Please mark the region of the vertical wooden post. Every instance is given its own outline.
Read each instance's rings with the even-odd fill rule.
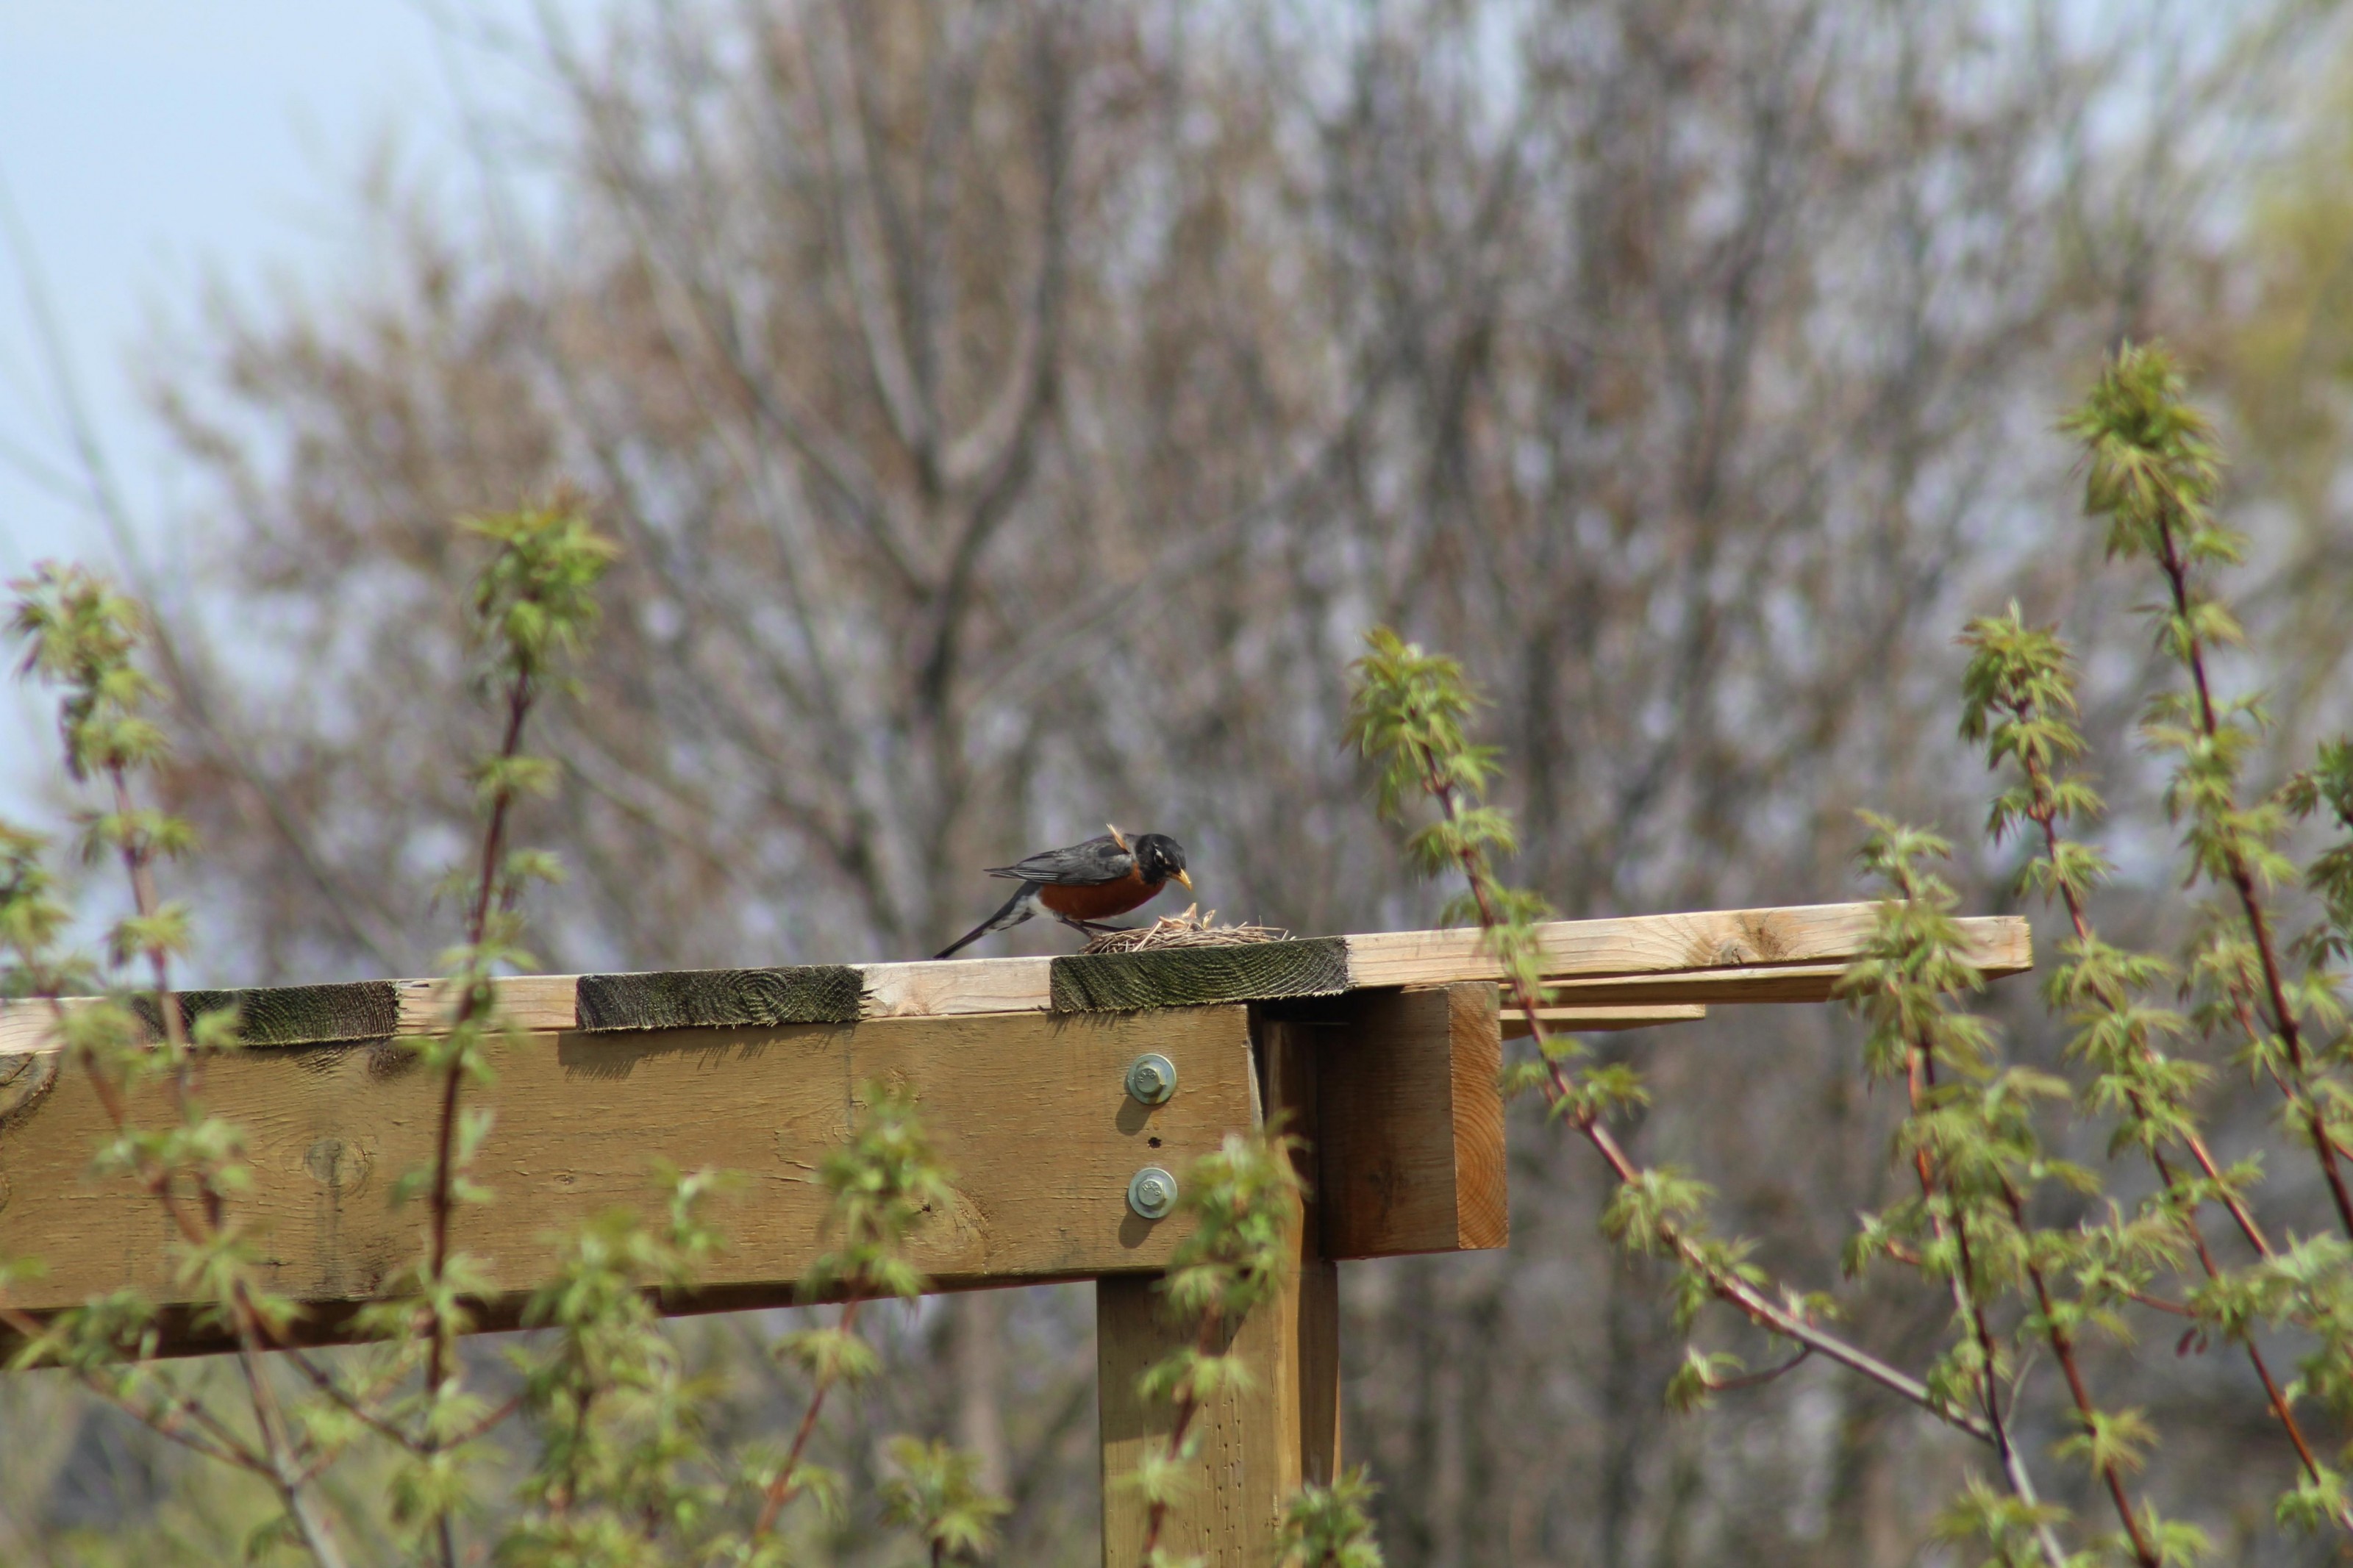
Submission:
[[[1340,1028],[1325,1032],[1318,1067],[1323,1247],[1326,1256],[1343,1259],[1497,1247],[1508,1243],[1508,1195],[1496,986],[1481,982],[1355,994],[1343,1000]]]
[[[1322,1256],[1313,1192],[1293,1239],[1298,1265],[1282,1296],[1253,1311],[1234,1334],[1232,1347],[1253,1374],[1250,1390],[1226,1394],[1194,1417],[1199,1436],[1195,1483],[1164,1522],[1161,1545],[1176,1555],[1200,1555],[1210,1568],[1270,1568],[1282,1507],[1302,1481],[1329,1482],[1339,1465],[1338,1300],[1335,1265]],[[1134,1387],[1143,1371],[1172,1350],[1191,1342],[1193,1331],[1160,1321],[1155,1276],[1114,1276],[1098,1280],[1098,1372],[1102,1436],[1103,1555],[1104,1568],[1142,1568],[1147,1510],[1124,1482],[1145,1455],[1164,1448],[1175,1418],[1172,1405],[1141,1401]],[[1287,1128],[1311,1142],[1316,1137],[1314,1029],[1254,1017],[1268,1114],[1285,1113]],[[1313,1152],[1300,1161],[1303,1173],[1314,1171]]]

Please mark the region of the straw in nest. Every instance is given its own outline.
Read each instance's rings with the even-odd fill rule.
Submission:
[[[1255,923],[1217,926],[1215,910],[1201,915],[1195,905],[1179,913],[1157,919],[1151,926],[1097,933],[1090,939],[1084,950],[1087,953],[1128,952],[1179,948],[1244,944],[1289,940],[1289,931]]]

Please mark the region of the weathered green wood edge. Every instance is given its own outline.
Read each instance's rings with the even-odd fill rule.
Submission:
[[[1145,952],[1085,954],[1054,958],[1050,967],[1050,1005],[1058,1013],[1126,1011],[1340,994],[1350,988],[1348,952],[1344,938],[1323,938],[1236,945],[1176,948]]]
[[[175,994],[183,1027],[192,1027],[198,1017],[233,1009],[239,1015],[239,1036],[248,1047],[278,1047],[381,1039],[399,1034],[399,1006],[395,986],[386,980],[277,987],[183,991]],[[131,1006],[149,1031],[162,1035],[162,1016],[152,994],[132,997]]]
[[[841,964],[749,969],[732,969],[581,975],[575,983],[576,1026],[583,1031],[599,1031],[856,1023],[860,1017],[864,978],[858,969]]]

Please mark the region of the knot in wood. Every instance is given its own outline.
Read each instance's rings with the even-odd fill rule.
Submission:
[[[31,1112],[56,1084],[60,1053],[52,1051],[0,1058],[0,1133],[4,1133],[14,1123]]]

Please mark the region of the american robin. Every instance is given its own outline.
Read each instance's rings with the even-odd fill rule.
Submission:
[[[1044,912],[1084,932],[1108,930],[1098,921],[1136,909],[1158,894],[1171,878],[1192,889],[1182,847],[1164,834],[1135,835],[1132,844],[1114,826],[1109,833],[1074,846],[1040,852],[1009,866],[987,869],[990,877],[1018,880],[1021,886],[995,914],[936,955],[944,960],[982,936],[1015,926]]]

